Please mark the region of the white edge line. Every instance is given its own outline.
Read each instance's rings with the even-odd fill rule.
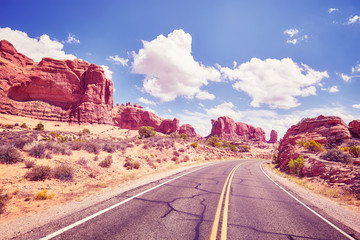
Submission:
[[[191,173],[199,170],[209,166],[213,165],[212,163],[211,165],[207,165],[181,175],[169,180],[151,188],[144,191],[126,199],[120,202],[100,211],[93,214],[74,223],[63,228],[44,237],[39,240],[47,240],[55,237],[63,233],[92,219],[117,207],[131,200],[140,196],[157,188],[175,180]]]
[[[260,167],[261,171],[274,183],[281,189],[306,208],[314,214],[320,218],[335,229],[341,233],[349,239],[353,240],[357,240],[356,239],[352,237],[335,225],[328,220],[312,209],[304,203],[298,199],[289,192],[286,190],[276,182],[267,174],[265,172],[262,167],[262,163],[261,162]]]

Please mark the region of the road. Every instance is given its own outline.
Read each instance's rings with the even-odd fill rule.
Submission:
[[[218,163],[187,173],[183,176],[179,174],[135,189],[65,218],[34,230],[20,237],[20,239],[152,239],[279,239],[351,239],[309,210],[281,189],[264,174],[260,167],[262,160],[243,160],[241,161],[229,161]],[[334,223],[346,232],[352,234],[351,230],[330,219]]]

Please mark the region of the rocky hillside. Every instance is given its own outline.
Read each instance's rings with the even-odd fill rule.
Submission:
[[[0,41],[0,112],[15,115],[35,117],[42,119],[72,122],[78,122],[101,123],[112,124],[111,114],[111,110],[113,106],[113,83],[106,78],[102,68],[94,64],[79,60],[57,60],[49,58],[44,58],[41,62],[37,63],[17,51],[12,44],[5,40]]]
[[[144,110],[143,107],[136,104],[132,105],[130,102],[125,105],[124,104],[120,105],[114,107],[112,111],[112,116],[114,124],[119,127],[123,129],[138,130],[142,126],[149,126],[153,127],[155,131],[160,132],[166,134],[176,133],[177,134],[185,134],[189,137],[194,138],[200,138],[201,136],[197,134],[195,130],[191,125],[187,124],[179,126],[179,121],[176,117],[173,120],[169,119],[163,119],[155,115],[154,113]]]

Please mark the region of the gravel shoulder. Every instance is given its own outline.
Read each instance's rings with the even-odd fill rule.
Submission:
[[[291,182],[287,179],[276,174],[263,164],[263,170],[274,180],[286,189],[295,194],[299,199],[305,203],[314,210],[319,212],[322,216],[321,212],[340,222],[346,226],[360,233],[360,215],[356,212],[345,206],[340,205],[337,203],[327,198],[314,193],[300,186],[295,183]]]
[[[181,172],[185,172],[205,165],[214,164],[212,163],[203,163],[195,165],[182,167],[155,174],[151,176],[146,177],[133,181],[128,182],[116,187],[104,189],[96,194],[82,199],[66,203],[66,204],[54,206],[46,210],[29,216],[25,216],[0,225],[0,233],[1,239],[11,239],[30,231],[38,227],[60,219],[66,216],[83,210],[91,206],[114,197],[115,196],[136,188],[159,180]]]

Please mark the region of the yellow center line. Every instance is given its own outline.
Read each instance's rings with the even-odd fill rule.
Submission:
[[[233,177],[235,172],[237,169],[241,164],[239,164],[233,168],[229,174],[226,180],[221,193],[217,207],[217,208],[214,219],[210,236],[209,240],[216,240],[219,222],[219,221],[225,193],[226,189],[227,191],[225,202],[223,219],[221,240],[222,239],[226,239],[227,227],[227,218],[228,212],[227,214],[228,209],[229,195],[231,183]],[[226,236],[225,237],[225,238],[222,237]],[[225,232],[224,234],[222,233]]]

